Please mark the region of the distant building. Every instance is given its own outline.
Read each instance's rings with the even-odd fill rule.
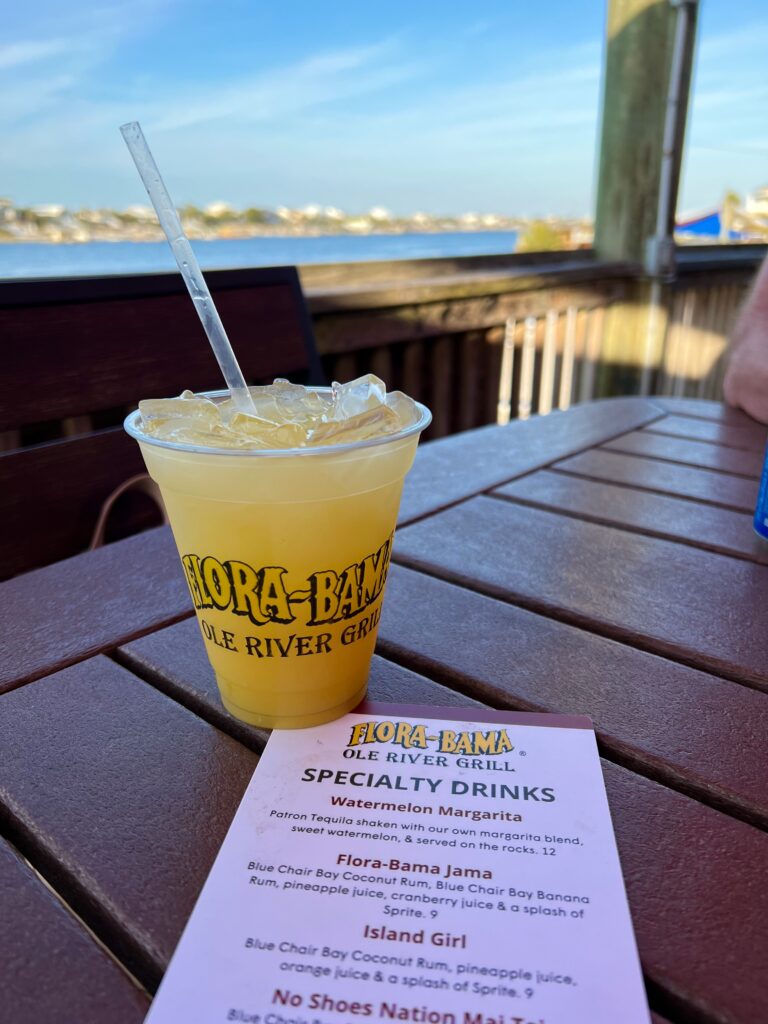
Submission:
[[[112,212],[103,212],[100,216],[100,224],[107,229],[115,231],[120,231],[122,226],[121,221]],[[70,220],[63,221],[63,226],[74,227],[74,223]]]
[[[744,211],[747,215],[761,218],[768,218],[768,186],[764,186],[756,189],[754,193],[746,196],[744,207]]]
[[[39,217],[56,219],[62,216],[65,211],[65,207],[61,204],[39,204],[31,207],[32,213]]]
[[[372,223],[370,219],[366,217],[349,219],[344,223],[347,230],[357,233],[362,233],[368,231],[372,227]]]
[[[378,222],[386,222],[392,220],[391,212],[383,207],[377,206],[370,209],[368,215],[371,220]]]
[[[140,222],[154,222],[156,219],[156,214],[152,207],[140,204],[135,204],[125,207],[124,214]]]
[[[204,208],[204,212],[207,216],[218,219],[234,216],[236,215],[236,210],[230,203],[220,200],[209,204]]]
[[[571,247],[579,249],[589,247],[593,244],[594,236],[594,230],[590,222],[583,222],[571,227],[569,239]]]

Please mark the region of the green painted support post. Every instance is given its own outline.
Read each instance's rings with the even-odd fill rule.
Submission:
[[[664,184],[665,130],[679,6],[669,0],[608,0],[606,64],[604,74],[601,139],[594,245],[598,258],[646,264],[649,242],[660,234],[672,237],[695,38],[696,3],[688,3],[685,13],[690,29],[677,56],[679,76],[673,138],[667,138],[667,180]],[[649,281],[640,281],[624,303],[613,307],[607,320],[604,350],[605,367],[600,380],[601,394],[630,393],[649,380],[648,360],[659,361],[663,339],[649,336],[666,325],[666,309],[650,314],[650,301],[658,302],[659,286],[651,288]],[[665,190],[668,197],[665,215],[659,220],[659,197]]]

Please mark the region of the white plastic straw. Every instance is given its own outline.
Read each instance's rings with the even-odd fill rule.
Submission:
[[[137,168],[172,250],[182,276],[199,316],[236,407],[242,412],[255,413],[255,408],[241,371],[201,270],[147,143],[139,123],[131,122],[121,126],[120,130]]]

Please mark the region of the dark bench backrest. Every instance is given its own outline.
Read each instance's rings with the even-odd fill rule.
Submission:
[[[0,431],[126,405],[147,397],[168,397],[186,388],[199,390],[222,387],[221,376],[196,313],[178,273],[49,281],[0,281],[0,344],[4,363],[0,383]],[[304,378],[319,375],[311,327],[295,267],[209,272],[206,277],[246,378],[251,382],[282,374]]]
[[[87,547],[102,503],[121,482],[144,469],[137,446],[119,427],[91,431],[102,422],[117,423],[139,399],[175,395],[185,388],[199,391],[223,387],[222,379],[190,299],[178,274],[166,274],[46,281],[0,281],[0,435],[14,432],[17,447],[0,453],[0,579],[73,554]],[[248,383],[284,376],[299,382],[324,383],[310,321],[295,267],[210,272],[205,275]],[[151,507],[127,500],[119,536],[153,522]],[[78,436],[25,446],[37,436],[51,437],[50,426],[64,421],[66,433],[76,429]]]

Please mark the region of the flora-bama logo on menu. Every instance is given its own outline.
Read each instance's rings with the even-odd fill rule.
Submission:
[[[434,725],[404,721],[385,721],[368,720],[352,725],[350,738],[347,744],[348,748],[374,743],[389,744],[409,749],[427,750],[431,748],[443,754],[496,756],[514,751],[514,747],[506,730],[500,729],[460,731],[448,729],[434,730]]]

